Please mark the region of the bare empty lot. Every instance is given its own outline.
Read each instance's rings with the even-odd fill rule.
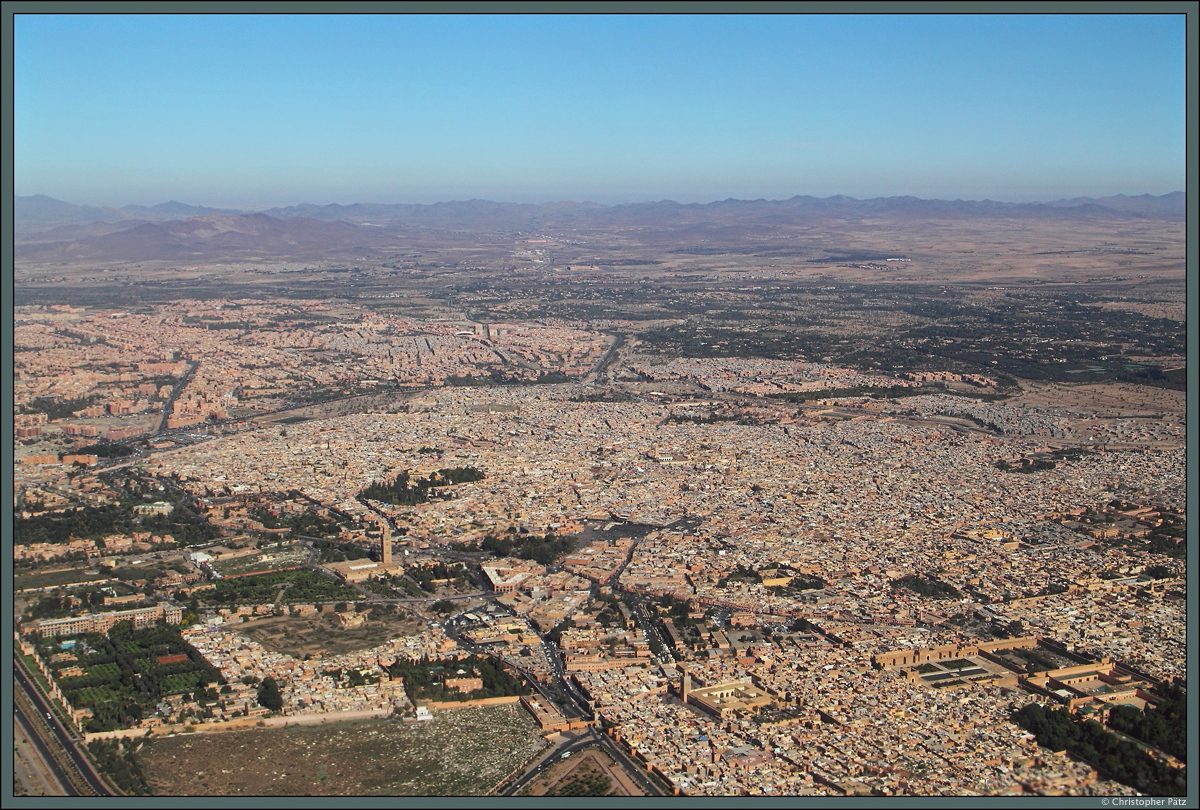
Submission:
[[[363,625],[353,628],[340,627],[332,613],[323,613],[304,618],[294,617],[273,617],[255,620],[239,626],[238,632],[258,642],[268,649],[301,658],[307,655],[336,655],[358,650],[370,649],[396,637],[413,635],[422,632],[425,625],[407,614],[399,615],[390,612],[380,619],[367,619]]]

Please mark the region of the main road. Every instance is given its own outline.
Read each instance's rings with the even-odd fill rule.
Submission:
[[[161,419],[158,428],[154,431],[155,435],[162,434],[167,428],[168,421],[173,409],[173,405],[192,378],[199,366],[199,361],[189,361],[187,369],[173,388],[163,407]]]
[[[24,785],[27,794],[53,796],[77,796],[81,793],[75,789],[67,775],[58,764],[46,743],[37,732],[38,719],[31,719],[32,711],[24,711],[20,703],[14,700],[14,788],[18,785]]]
[[[20,704],[16,690],[20,690],[20,695],[39,716],[35,719],[25,718],[30,723],[44,724],[49,727],[52,742],[65,753],[66,760],[65,767],[61,756],[51,756],[56,768],[55,774],[70,782],[78,795],[110,796],[114,794],[95,770],[86,756],[79,750],[76,739],[62,723],[55,717],[51,706],[38,691],[30,678],[19,664],[14,663],[14,703]],[[42,749],[52,754],[48,745]],[[71,765],[76,773],[69,772]]]

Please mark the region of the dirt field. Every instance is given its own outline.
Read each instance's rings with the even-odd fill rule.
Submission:
[[[101,574],[93,570],[89,573],[87,564],[75,567],[47,569],[38,569],[30,571],[15,572],[13,576],[13,588],[18,591],[24,589],[64,586],[70,584],[108,579],[108,575]]]
[[[1035,382],[1021,380],[1023,393],[1009,400],[1009,404],[1021,406],[1048,407],[1059,407],[1086,413],[1094,413],[1112,416],[1134,414],[1161,413],[1175,416],[1184,415],[1186,408],[1186,392],[1123,383],[1113,384],[1068,384]]]
[[[422,722],[388,719],[210,734],[196,734],[152,739],[137,756],[155,795],[197,796],[402,796],[483,795],[544,748],[545,743],[531,717],[518,705],[436,711],[433,721]]]
[[[407,613],[376,620],[368,619],[362,626],[350,629],[340,627],[332,613],[321,613],[311,617],[270,617],[251,621],[238,626],[238,632],[260,643],[267,649],[300,658],[306,654],[317,655],[324,654],[335,655],[379,646],[391,638],[418,634],[424,631],[426,624]]]

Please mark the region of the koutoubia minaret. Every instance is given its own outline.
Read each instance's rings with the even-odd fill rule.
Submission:
[[[390,523],[385,517],[381,522],[382,532],[381,538],[382,564],[386,569],[392,565],[392,549],[390,533]]]

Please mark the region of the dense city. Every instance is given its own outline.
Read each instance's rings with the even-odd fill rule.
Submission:
[[[176,736],[379,718],[418,722],[516,704],[524,711],[525,760],[498,766],[490,791],[517,791],[525,769],[590,745],[605,749],[626,795],[1126,795],[1182,793],[1185,753],[1174,734],[1186,670],[1185,422],[1180,391],[1111,382],[1103,408],[986,369],[901,371],[821,359],[673,354],[636,337],[645,322],[407,317],[347,302],[245,298],[117,307],[27,305],[14,313],[15,593],[21,664],[48,700],[47,719],[87,748],[120,792],[152,793],[144,745]]]

